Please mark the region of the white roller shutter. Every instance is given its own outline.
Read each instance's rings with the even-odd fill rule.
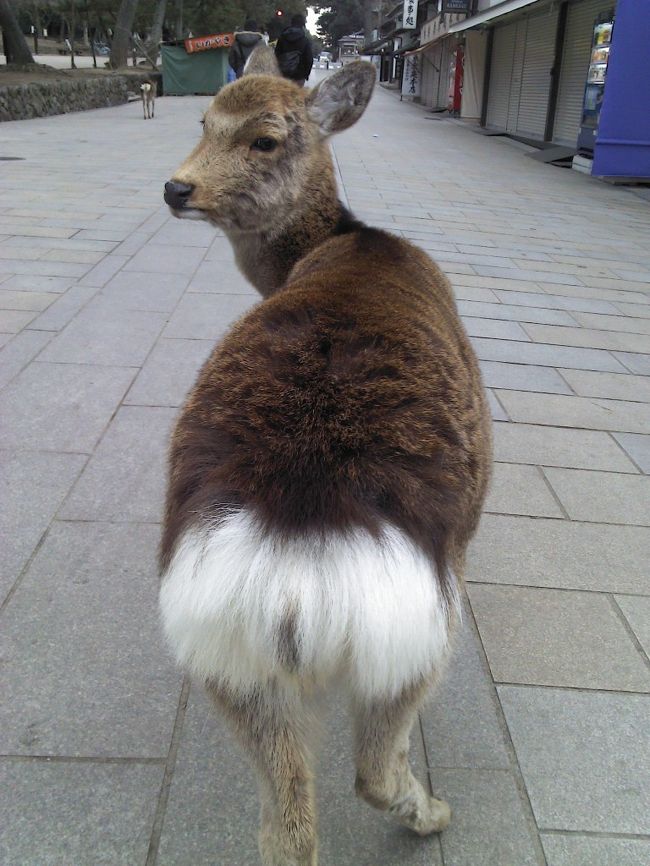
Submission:
[[[510,98],[510,89],[516,40],[517,28],[516,23],[495,28],[493,38],[486,121],[486,127],[503,131],[507,129]]]
[[[609,12],[615,5],[614,0],[582,0],[571,5],[568,9],[564,45],[560,73],[560,78],[554,124],[553,141],[571,146],[576,145],[580,127],[585,86],[589,64],[594,22],[599,14]]]
[[[515,32],[514,48],[510,84],[509,100],[506,130],[514,134],[517,129],[517,120],[521,93],[526,43],[526,19],[521,19],[514,24]]]
[[[548,9],[539,14],[530,16],[527,20],[525,51],[521,81],[521,88],[516,123],[516,133],[524,137],[543,140],[547,115],[558,21],[558,9]]]
[[[450,75],[451,48],[454,43],[452,39],[441,39],[441,46],[439,84],[437,98],[437,108],[447,108],[448,104],[448,99]]]

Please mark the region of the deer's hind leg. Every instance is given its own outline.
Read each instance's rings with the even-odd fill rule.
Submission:
[[[447,802],[433,798],[413,775],[409,763],[409,735],[426,690],[425,684],[408,688],[395,699],[364,701],[355,698],[356,780],[355,785],[357,793],[371,805],[389,814],[421,836],[443,830],[449,823],[451,813]]]
[[[220,687],[210,686],[207,691],[231,723],[240,741],[252,759],[258,772],[261,803],[261,823],[259,835],[260,852],[264,866],[317,866],[316,813],[310,750],[305,732],[314,726],[307,716],[307,710],[298,691],[289,695],[282,689],[260,688],[245,697],[237,696]]]

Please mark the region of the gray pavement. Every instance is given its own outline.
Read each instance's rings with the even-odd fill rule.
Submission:
[[[449,674],[423,713],[412,743],[416,768],[455,810],[452,825],[440,838],[418,841],[353,799],[347,728],[338,711],[320,763],[321,863],[342,866],[635,866],[650,863],[650,582],[650,205],[632,193],[529,160],[523,147],[436,119],[380,90],[363,122],[333,143],[345,197],[360,217],[415,240],[448,272],[484,370],[495,419],[496,470],[485,516],[470,555],[466,621]],[[171,220],[161,200],[162,185],[197,138],[204,98],[159,99],[154,123],[144,123],[137,105],[0,125],[0,156],[20,159],[0,163],[0,338],[1,559],[0,862],[5,866],[191,866],[256,864],[257,803],[252,775],[199,690],[183,683],[162,645],[157,622],[155,567],[168,433],[187,389],[214,342],[257,298],[235,269],[226,240],[205,225]]]

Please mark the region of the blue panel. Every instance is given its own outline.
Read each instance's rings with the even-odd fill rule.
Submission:
[[[593,174],[597,176],[650,178],[650,2],[646,0],[618,0],[616,11],[612,48],[608,66],[604,97],[594,155]]]

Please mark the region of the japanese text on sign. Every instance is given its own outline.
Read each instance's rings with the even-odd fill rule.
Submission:
[[[200,37],[190,38],[184,41],[184,46],[187,53],[193,53],[212,49],[230,47],[234,41],[234,34],[230,33],[218,34]]]
[[[403,29],[413,29],[416,27],[417,13],[417,0],[404,0],[403,15],[403,23],[402,25]]]

